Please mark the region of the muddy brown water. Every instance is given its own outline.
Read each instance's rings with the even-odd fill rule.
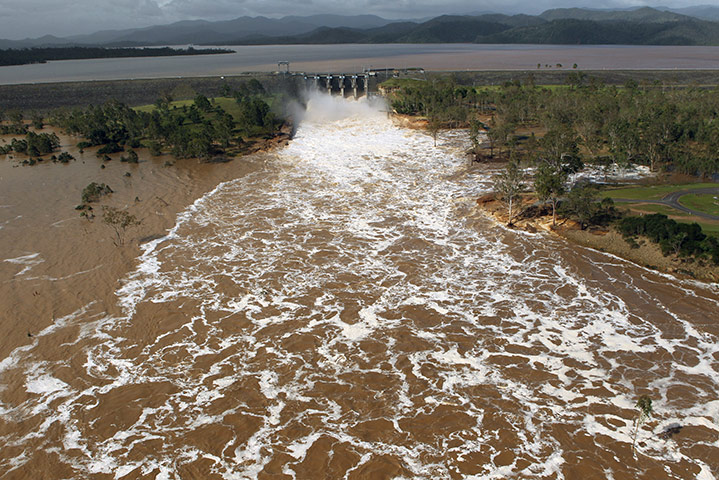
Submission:
[[[719,70],[719,46],[581,45],[401,44],[337,44],[333,45],[271,45],[222,47],[234,50],[234,54],[136,58],[99,59],[56,61],[40,64],[0,67],[0,84],[45,83],[76,81],[239,75],[248,72],[276,72],[280,61],[289,61],[292,72],[360,72],[366,69],[422,68],[432,71],[522,70],[537,71],[571,70],[575,63],[581,70]]]
[[[166,236],[147,243],[113,293],[113,308],[101,307],[90,298],[6,352],[0,366],[0,478],[329,478],[334,479],[655,478],[712,479],[719,470],[719,291],[716,286],[666,276],[543,234],[524,234],[496,226],[474,211],[472,199],[491,188],[490,171],[468,165],[463,153],[466,133],[445,133],[437,148],[424,132],[401,129],[367,105],[327,98],[314,100],[292,143],[234,180],[221,184],[176,216]],[[644,393],[653,398],[654,414],[638,429],[636,456],[632,451],[636,399]],[[2,279],[23,286],[37,265]]]

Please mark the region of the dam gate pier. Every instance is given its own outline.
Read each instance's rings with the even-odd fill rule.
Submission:
[[[377,82],[374,73],[345,73],[323,74],[303,74],[304,84],[306,88],[321,91],[325,91],[330,95],[337,95],[357,99],[363,96],[370,96],[372,92],[376,91],[376,86]]]

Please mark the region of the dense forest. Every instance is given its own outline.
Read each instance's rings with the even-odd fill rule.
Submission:
[[[147,147],[154,156],[167,152],[178,158],[195,157],[204,160],[226,153],[230,155],[241,152],[249,139],[261,137],[273,137],[284,122],[281,113],[270,106],[274,100],[281,104],[282,100],[268,95],[261,83],[254,79],[240,85],[236,90],[226,92],[228,96],[211,100],[199,93],[192,101],[174,102],[169,95],[157,100],[154,105],[143,108],[134,108],[114,100],[98,106],[58,110],[51,115],[48,122],[69,134],[81,137],[80,148],[100,146],[96,154],[105,159],[107,155],[124,151],[129,153],[122,159],[132,162],[138,159],[133,149]],[[10,122],[3,127],[10,133],[26,134],[26,139],[13,139],[0,153],[15,152],[32,156],[48,153],[56,148],[57,138],[49,134],[36,134],[28,130],[21,113],[15,111],[4,114]],[[32,123],[37,127],[42,128],[43,119],[33,116]]]
[[[459,85],[450,78],[436,81],[406,80],[394,79],[381,85],[388,94],[393,110],[401,114],[428,116],[431,125],[435,122],[449,126],[470,125],[474,131],[487,130],[489,152],[477,148],[478,159],[499,155],[505,157],[518,156],[530,163],[549,153],[603,166],[635,164],[648,165],[652,171],[673,171],[692,175],[709,176],[719,171],[719,96],[716,89],[692,88],[663,88],[658,85],[640,85],[631,81],[622,87],[606,86],[578,71],[567,74],[567,85],[547,87],[535,85],[531,74],[522,82],[508,82],[498,87],[476,87]]]
[[[37,63],[45,63],[49,61],[81,59],[112,58],[168,56],[197,55],[235,53],[226,49],[196,49],[192,47],[185,49],[176,49],[167,47],[159,48],[111,48],[89,47],[49,47],[47,48],[10,49],[0,49],[0,66],[19,65]]]
[[[657,85],[639,85],[632,81],[621,87],[604,85],[580,72],[570,72],[564,86],[541,87],[534,84],[531,75],[523,82],[509,82],[497,87],[475,87],[456,84],[451,77],[435,81],[406,80],[394,79],[382,84],[395,113],[426,116],[429,131],[434,134],[442,127],[469,126],[475,160],[508,160],[507,167],[495,178],[495,189],[499,198],[508,205],[508,224],[521,212],[515,207],[526,185],[524,167],[533,167],[532,184],[534,197],[542,204],[551,206],[552,225],[557,225],[557,214],[575,220],[583,229],[590,225],[614,225],[632,246],[637,235],[659,245],[664,254],[708,259],[719,266],[719,239],[704,233],[700,225],[679,223],[661,214],[637,217],[615,208],[610,198],[598,203],[601,194],[592,185],[572,184],[569,177],[590,163],[606,173],[635,164],[646,165],[653,172],[675,172],[701,177],[711,177],[719,172],[719,96],[716,88],[667,88]],[[486,133],[486,142],[480,140],[480,132]]]

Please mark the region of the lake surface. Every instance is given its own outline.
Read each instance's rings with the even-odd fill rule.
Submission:
[[[548,65],[555,71],[560,63],[564,69],[570,69],[575,62],[582,70],[603,69],[719,69],[719,47],[689,46],[562,46],[528,45],[422,44],[350,45],[311,45],[226,47],[235,50],[235,54],[199,56],[78,60],[51,62],[44,64],[0,67],[0,84],[35,83],[116,79],[238,75],[244,72],[267,72],[277,70],[277,61],[291,61],[291,71],[322,72],[360,72],[364,67],[381,68],[421,67],[429,70],[537,70],[537,64]]]
[[[285,149],[267,155],[263,167],[237,180],[221,184],[186,209],[166,236],[148,243],[116,293],[123,313],[112,316],[93,304],[62,317],[0,361],[0,475],[7,478],[426,479],[583,478],[712,480],[719,469],[719,291],[717,287],[654,272],[605,254],[572,245],[547,234],[529,234],[501,228],[474,212],[476,198],[492,189],[492,171],[466,162],[467,132],[442,132],[437,148],[426,133],[395,127],[385,115],[364,103],[325,96],[312,99],[294,140]],[[634,426],[636,397],[645,394],[654,400],[654,415],[637,431]],[[28,252],[13,282],[32,277],[37,255]],[[636,431],[637,454],[631,450]]]

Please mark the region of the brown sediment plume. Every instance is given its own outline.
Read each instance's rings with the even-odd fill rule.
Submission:
[[[81,152],[75,145],[81,140],[58,132],[62,149],[76,158],[67,164],[53,163],[48,155],[33,166],[20,164],[27,157],[10,155],[0,159],[0,297],[0,316],[5,333],[0,340],[0,357],[5,358],[13,349],[33,341],[33,337],[63,317],[85,307],[98,316],[119,313],[115,292],[121,279],[132,267],[143,243],[163,237],[175,223],[177,214],[218,184],[241,177],[260,168],[262,164],[261,152],[285,145],[289,140],[289,130],[284,128],[282,133],[272,138],[254,140],[246,145],[246,156],[236,158],[232,161],[202,163],[195,159],[176,160],[168,155],[153,157],[144,149],[138,149],[139,164],[120,162],[121,153],[113,155],[109,162],[96,157],[96,147]],[[124,245],[115,245],[115,233],[102,219],[102,206],[126,210],[141,222],[139,226],[126,229]],[[89,205],[93,210],[84,210],[90,220],[74,208],[81,203],[81,191],[91,182],[106,183],[114,192]],[[0,143],[9,142],[12,136],[3,136]]]
[[[393,113],[392,118],[394,124],[402,128],[405,128],[419,130],[423,130],[427,128],[428,122],[427,118],[419,116],[408,115]]]

